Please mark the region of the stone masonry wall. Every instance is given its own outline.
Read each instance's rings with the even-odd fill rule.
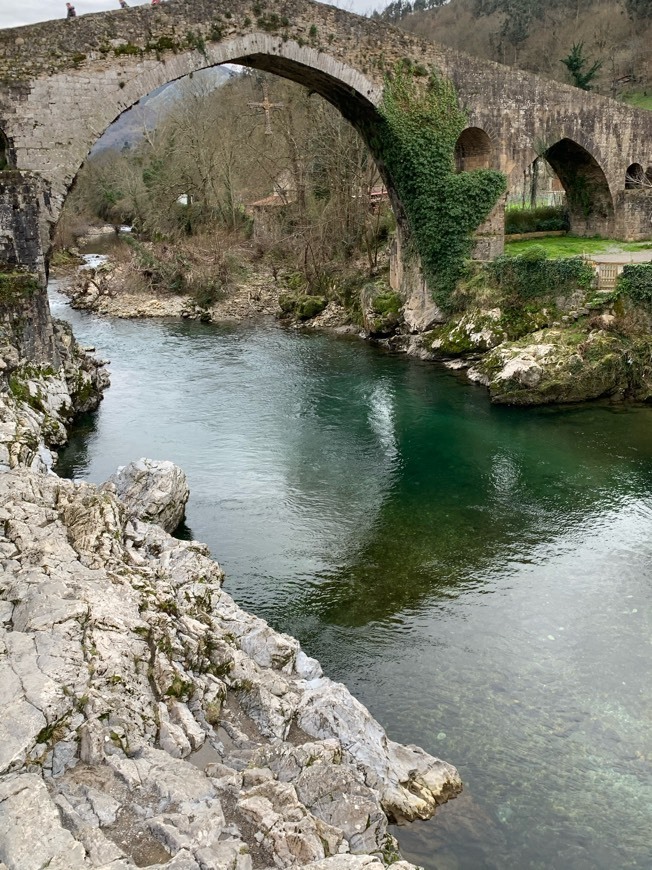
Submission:
[[[0,263],[11,267],[21,266],[38,275],[44,275],[43,242],[40,236],[40,216],[44,200],[40,178],[14,170],[0,172]]]
[[[252,0],[230,0],[217,6],[210,0],[170,0],[158,7],[139,7],[0,31],[0,126],[8,138],[17,167],[42,172],[51,183],[55,200],[61,200],[94,142],[115,117],[156,86],[201,68],[236,59],[302,82],[336,104],[348,118],[358,125],[371,117],[381,98],[385,71],[401,58],[436,68],[453,79],[472,125],[490,135],[499,168],[511,176],[517,166],[528,166],[542,147],[568,137],[585,147],[603,168],[613,195],[623,188],[626,170],[632,162],[652,165],[652,115],[524,72],[472,58],[416,38],[397,29],[308,0],[261,4]]]
[[[48,198],[43,193],[41,178],[15,171],[0,171],[0,373],[8,367],[7,359],[14,355],[34,363],[58,367],[60,361],[45,286],[45,267],[43,254],[47,247],[47,238],[41,237],[41,229],[47,232],[47,227],[42,226],[41,217]],[[8,358],[6,348],[12,349]]]
[[[618,195],[616,201],[618,219],[619,223],[616,230],[618,235],[634,241],[652,239],[652,196],[650,191],[646,189],[639,190],[623,190]]]

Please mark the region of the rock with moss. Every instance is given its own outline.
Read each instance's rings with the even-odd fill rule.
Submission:
[[[315,295],[311,295],[299,293],[288,293],[279,295],[279,306],[283,315],[286,317],[293,318],[299,321],[305,321],[315,317],[325,310],[329,301],[323,296]]]
[[[646,401],[652,394],[652,341],[647,337],[634,338],[599,329],[560,328],[539,331],[516,342],[503,344],[486,355],[469,373],[472,378],[487,384],[493,401],[500,404],[529,405],[576,402],[606,397],[618,399],[629,398]]]
[[[483,354],[497,347],[505,341],[518,339],[551,323],[556,313],[556,309],[540,308],[533,305],[518,307],[479,309],[474,308],[423,335],[421,342],[422,347],[435,358],[441,357],[445,358]]]
[[[423,346],[432,351],[435,356],[450,357],[460,356],[472,353],[483,353],[501,343],[505,339],[506,334],[501,322],[502,313],[499,308],[486,311],[477,310],[466,313],[458,319],[434,329],[423,337]]]
[[[9,343],[4,358],[4,368],[0,368],[0,467],[11,468],[24,465],[35,468],[51,465],[52,457],[49,448],[60,446],[67,441],[67,428],[77,413],[88,411],[97,407],[109,382],[105,364],[84,351],[74,340],[70,326],[55,320],[52,326],[56,352],[56,364],[21,360],[18,347]]]
[[[402,321],[403,300],[399,294],[387,287],[374,284],[367,284],[362,289],[360,295],[363,325],[365,330],[372,336],[376,337],[387,336],[395,332]]]

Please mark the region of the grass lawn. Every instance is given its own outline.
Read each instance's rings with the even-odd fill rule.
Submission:
[[[640,92],[632,92],[627,94],[623,94],[621,99],[629,105],[633,107],[652,110],[652,93]]]
[[[535,246],[543,247],[550,257],[558,258],[578,256],[584,254],[591,254],[624,251],[652,250],[652,241],[644,242],[627,243],[608,239],[569,236],[557,236],[507,242],[505,246],[505,254],[515,256],[523,253]]]

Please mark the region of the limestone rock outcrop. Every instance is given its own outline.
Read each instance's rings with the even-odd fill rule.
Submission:
[[[103,361],[95,358],[83,350],[74,339],[69,325],[61,321],[53,321],[53,333],[56,351],[57,365],[26,362],[19,356],[19,349],[9,341],[0,347],[0,471],[10,468],[26,467],[42,470],[52,465],[51,448],[61,445],[67,441],[67,429],[76,413],[92,410],[98,406],[110,379]],[[0,330],[0,339],[8,336]]]
[[[437,805],[461,789],[455,769],[415,747],[398,746],[345,687],[323,676],[317,662],[305,654],[297,641],[242,610],[222,588],[223,572],[200,543],[175,540],[159,526],[136,518],[109,487],[97,487],[17,468],[0,475],[0,677],[5,693],[0,714],[0,859],[7,867],[126,868],[144,864],[182,868],[350,868],[384,866],[398,851],[387,821],[431,817]],[[150,478],[168,479],[168,470],[145,462]]]
[[[428,817],[462,786],[454,768],[416,748],[397,745],[346,688],[324,677],[319,663],[304,652],[297,641],[242,610],[222,588],[223,572],[201,543],[174,539],[164,530],[176,527],[189,495],[184,473],[171,463],[140,460],[125,467],[102,487],[64,480],[49,472],[46,442],[59,444],[75,409],[93,407],[106,383],[101,364],[82,354],[66,327],[57,326],[61,364],[57,371],[9,359],[0,397],[0,782],[0,867],[12,870],[155,867],[182,870],[267,870],[305,866],[325,870],[383,867],[400,857],[388,823]]]
[[[502,343],[469,369],[469,376],[487,385],[493,402],[517,405],[539,405],[549,403],[577,402],[600,398],[648,400],[652,397],[652,342],[648,335],[628,336],[600,329],[582,331],[562,328],[537,331],[519,341]]]
[[[120,467],[107,483],[113,485],[119,498],[133,517],[143,521],[156,523],[169,532],[173,532],[182,520],[190,493],[185,473],[170,461],[159,461],[143,458]]]

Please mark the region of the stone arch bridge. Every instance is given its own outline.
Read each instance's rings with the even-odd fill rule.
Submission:
[[[573,230],[582,235],[604,234],[631,240],[652,237],[652,191],[646,181],[652,178],[652,113],[631,109],[616,102],[524,72],[474,58],[419,39],[390,26],[309,0],[171,0],[156,7],[142,6],[0,31],[0,169],[0,242],[0,262],[44,272],[53,231],[71,185],[94,143],[119,115],[156,87],[206,67],[229,62],[241,63],[300,82],[330,101],[371,142],[386,71],[399,61],[408,60],[421,69],[434,67],[454,82],[469,125],[459,139],[456,157],[459,172],[486,165],[501,170],[514,184],[538,156],[545,155],[567,191]],[[486,256],[501,250],[503,225],[500,207],[479,230],[477,250]],[[401,225],[401,205],[385,168],[381,165]]]

